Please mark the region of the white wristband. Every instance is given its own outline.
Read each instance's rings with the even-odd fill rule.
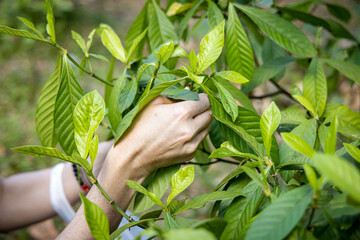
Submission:
[[[63,187],[62,180],[62,174],[64,166],[64,163],[59,163],[52,168],[50,176],[50,185],[49,183],[50,191],[50,198],[51,204],[55,212],[67,223],[69,223],[75,215],[75,212],[71,206],[66,198]]]

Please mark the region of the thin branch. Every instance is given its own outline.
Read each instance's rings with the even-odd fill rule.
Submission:
[[[250,99],[261,99],[271,97],[279,94],[283,94],[285,93],[281,91],[277,91],[277,92],[267,94],[259,96],[249,96]]]
[[[241,164],[240,163],[228,160],[217,158],[216,160],[211,162],[205,163],[194,162],[190,162],[182,163],[182,165],[193,165],[206,166],[214,164],[221,162],[237,165]]]
[[[280,86],[279,84],[272,80],[270,80],[271,83],[277,87],[282,94],[284,94],[291,99],[295,101],[296,101],[289,92]]]
[[[80,63],[79,65],[74,58],[72,58],[70,54],[67,54],[67,55],[69,59],[73,64],[84,72],[103,83],[112,87],[115,85],[97,76],[96,74],[85,69],[81,66],[80,67]]]

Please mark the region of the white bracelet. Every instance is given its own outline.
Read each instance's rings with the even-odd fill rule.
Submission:
[[[75,212],[69,203],[65,195],[62,182],[62,174],[64,166],[64,163],[59,163],[52,168],[50,176],[50,182],[49,186],[50,198],[51,204],[55,212],[67,223],[69,223],[75,215]]]

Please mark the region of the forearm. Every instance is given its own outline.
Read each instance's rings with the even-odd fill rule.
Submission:
[[[141,172],[138,167],[133,165],[132,163],[134,159],[134,152],[129,149],[126,150],[120,156],[113,152],[109,154],[98,177],[99,183],[113,200],[125,211],[135,193],[132,189],[128,188],[125,181],[129,179],[142,183],[146,176],[146,175]],[[58,239],[93,239],[85,219],[83,206],[81,206],[73,220],[60,235]],[[110,232],[116,230],[121,220],[122,216],[115,209],[105,198],[97,187],[93,186],[87,196],[87,198],[98,205],[103,210],[107,216],[110,224]],[[125,155],[126,151],[129,155]],[[116,161],[118,164],[114,164]]]
[[[2,191],[0,194],[0,231],[8,231],[35,223],[46,219],[56,215],[50,202],[49,189],[49,185],[51,168],[43,170],[26,173],[17,174],[2,180]],[[65,194],[71,205],[80,199],[78,195],[80,189],[73,174],[71,164],[67,163],[64,167],[62,177],[62,181]]]

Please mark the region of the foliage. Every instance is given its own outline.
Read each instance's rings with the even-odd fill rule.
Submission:
[[[124,217],[131,220],[111,199],[97,182],[92,170],[99,139],[95,132],[105,118],[110,122],[110,135],[118,141],[142,109],[160,94],[178,100],[198,100],[197,93],[204,92],[208,94],[214,115],[210,136],[197,150],[204,151],[204,144],[217,147],[211,154],[209,164],[233,164],[238,166],[224,178],[212,192],[190,197],[190,201],[175,198],[194,181],[194,169],[192,165],[178,170],[178,166],[159,169],[143,185],[129,180],[127,185],[137,191],[135,206],[136,212],[142,212],[157,204],[155,211],[144,214],[142,220],[131,222],[109,235],[108,221],[102,210],[82,196],[85,209],[85,217],[95,239],[115,239],[127,228],[137,225],[147,229],[141,234],[166,239],[228,239],[337,238],[354,238],[358,237],[360,192],[359,185],[360,177],[359,166],[360,114],[343,105],[328,102],[330,71],[339,73],[355,84],[359,84],[359,65],[353,59],[359,55],[359,41],[338,22],[311,15],[309,8],[324,4],[330,14],[347,23],[352,18],[345,6],[309,1],[283,7],[273,5],[266,10],[256,1],[207,1],[183,2],[169,1],[165,10],[155,1],[147,1],[132,25],[123,44],[113,28],[104,24],[90,32],[87,43],[77,32],[72,32],[72,37],[83,53],[82,62],[78,63],[58,42],[55,27],[55,19],[51,1],[46,0],[47,38],[30,20],[19,18],[30,30],[22,30],[0,25],[0,32],[47,43],[60,51],[56,67],[40,93],[36,114],[36,130],[43,146],[31,146],[15,147],[14,151],[30,155],[48,156],[75,163],[83,167],[94,184]],[[280,91],[272,95],[284,94],[296,102],[290,109],[280,109],[273,101],[259,117],[249,98],[251,91],[267,81],[274,84]],[[207,19],[211,29],[200,42],[198,54],[193,50],[188,53],[178,45],[180,40],[187,40],[191,37],[190,18]],[[320,43],[322,27],[333,36],[330,40],[347,39],[350,43],[343,58],[329,56]],[[277,83],[291,62],[307,69],[300,89],[294,84],[289,92]],[[84,73],[105,84],[105,101],[96,90],[85,94],[74,72],[71,62]],[[194,224],[194,220],[178,217],[180,213],[203,207],[214,200],[211,218]],[[92,71],[91,57],[100,59],[109,64],[109,76],[104,80]],[[318,28],[317,33],[310,37],[292,23],[295,19]],[[110,58],[94,52],[91,48],[93,38],[99,38],[111,56]],[[114,61],[120,61],[126,68],[120,76],[113,76]],[[171,191],[166,201],[160,200],[171,184]],[[281,132],[282,143],[279,147],[274,135]],[[146,45],[150,51],[149,56],[143,54]],[[55,148],[57,141],[64,152]],[[190,85],[190,91],[183,88]],[[85,160],[89,156],[92,162]]]

